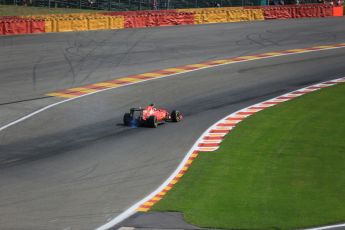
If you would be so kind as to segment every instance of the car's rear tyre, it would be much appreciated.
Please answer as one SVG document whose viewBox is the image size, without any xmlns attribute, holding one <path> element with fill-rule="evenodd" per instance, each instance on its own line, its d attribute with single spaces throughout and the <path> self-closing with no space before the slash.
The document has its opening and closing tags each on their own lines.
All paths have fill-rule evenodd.
<svg viewBox="0 0 345 230">
<path fill-rule="evenodd" d="M 127 126 L 131 126 L 132 122 L 133 122 L 133 118 L 130 113 L 125 113 L 123 119 L 124 125 Z"/>
<path fill-rule="evenodd" d="M 147 121 L 148 126 L 152 128 L 156 128 L 158 125 L 157 117 L 155 116 L 150 116 Z"/>
<path fill-rule="evenodd" d="M 171 120 L 174 122 L 178 122 L 182 120 L 182 116 L 180 112 L 176 110 L 173 110 L 171 113 Z"/>
</svg>

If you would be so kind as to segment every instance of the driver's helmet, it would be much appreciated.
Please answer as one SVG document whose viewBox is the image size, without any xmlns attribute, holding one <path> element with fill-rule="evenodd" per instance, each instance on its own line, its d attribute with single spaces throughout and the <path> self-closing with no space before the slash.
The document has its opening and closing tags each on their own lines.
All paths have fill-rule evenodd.
<svg viewBox="0 0 345 230">
<path fill-rule="evenodd" d="M 155 105 L 156 104 L 152 103 L 148 106 L 150 106 L 154 107 Z"/>
</svg>

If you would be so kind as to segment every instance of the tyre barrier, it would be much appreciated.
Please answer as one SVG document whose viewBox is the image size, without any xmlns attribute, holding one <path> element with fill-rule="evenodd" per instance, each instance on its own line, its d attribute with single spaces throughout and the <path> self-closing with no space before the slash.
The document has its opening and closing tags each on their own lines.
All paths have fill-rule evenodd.
<svg viewBox="0 0 345 230">
<path fill-rule="evenodd" d="M 333 16 L 336 17 L 340 17 L 344 16 L 344 7 L 342 6 L 335 6 L 337 7 L 333 7 Z"/>
<path fill-rule="evenodd" d="M 80 31 L 99 30 L 120 29 L 124 28 L 124 17 L 120 16 L 112 16 L 92 15 L 94 16 L 79 17 L 75 18 L 66 17 L 66 18 L 62 17 L 58 17 L 54 18 L 53 17 L 45 19 L 45 32 L 69 32 Z"/>
<path fill-rule="evenodd" d="M 124 28 L 137 28 L 150 27 L 167 26 L 184 25 L 195 24 L 194 21 L 194 15 L 191 13 L 184 13 L 171 12 L 167 13 L 151 13 L 144 15 L 126 15 L 124 18 L 125 21 Z"/>
<path fill-rule="evenodd" d="M 95 30 L 135 28 L 183 25 L 198 24 L 223 23 L 245 21 L 252 21 L 276 19 L 304 18 L 321 17 L 343 16 L 344 11 L 342 6 L 334 6 L 323 4 L 306 4 L 304 5 L 270 6 L 256 7 L 233 7 L 193 9 L 136 11 L 118 12 L 96 13 L 81 13 L 65 14 L 12 17 L 0 17 L 0 35 L 28 34 L 33 33 L 66 32 Z"/>
<path fill-rule="evenodd" d="M 264 20 L 263 10 L 259 9 L 241 9 L 221 10 L 217 9 L 215 10 L 201 11 L 194 13 L 195 17 L 195 24 L 221 23 L 231 22 L 248 21 L 260 20 Z"/>
<path fill-rule="evenodd" d="M 41 20 L 31 20 L 21 19 L 15 18 L 17 19 L 11 18 L 13 19 L 6 18 L 8 19 L 1 18 L 0 21 L 0 35 L 16 35 L 27 34 L 40 33 L 44 33 L 45 31 L 45 22 Z"/>
<path fill-rule="evenodd" d="M 219 23 L 232 22 L 245 21 L 260 20 L 264 20 L 263 14 L 261 9 L 245 9 L 241 7 L 226 7 L 222 8 L 213 8 L 191 9 L 170 10 L 166 11 L 148 11 L 116 12 L 104 13 L 104 15 L 123 15 L 125 18 L 125 28 L 137 28 L 144 27 L 161 26 L 174 25 L 197 24 Z M 164 21 L 162 23 L 159 21 Z"/>
<path fill-rule="evenodd" d="M 310 18 L 329 17 L 333 16 L 333 7 L 329 5 L 321 4 L 306 4 L 304 5 L 281 6 L 274 6 L 252 7 L 246 7 L 246 9 L 262 9 L 263 11 L 264 18 L 265 20 L 276 19 L 280 19 L 303 18 Z"/>
<path fill-rule="evenodd" d="M 307 7 L 286 7 L 268 8 L 264 9 L 264 15 L 265 19 L 281 19 L 300 18 L 325 17 L 329 17 L 333 16 L 332 10 L 332 6 L 315 7 L 311 7 L 305 6 Z"/>
</svg>

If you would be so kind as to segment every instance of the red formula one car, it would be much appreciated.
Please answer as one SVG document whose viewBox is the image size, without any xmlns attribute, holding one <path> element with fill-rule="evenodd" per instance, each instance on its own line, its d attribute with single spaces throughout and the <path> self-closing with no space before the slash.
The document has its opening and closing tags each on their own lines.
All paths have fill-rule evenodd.
<svg viewBox="0 0 345 230">
<path fill-rule="evenodd" d="M 162 123 L 168 121 L 177 122 L 182 121 L 183 117 L 179 111 L 175 110 L 173 110 L 170 114 L 167 110 L 163 109 L 159 109 L 155 108 L 154 104 L 151 104 L 144 109 L 140 108 L 131 108 L 129 113 L 125 113 L 123 120 L 124 121 L 124 125 L 133 127 L 144 126 L 155 128 L 157 127 L 159 123 Z"/>
</svg>

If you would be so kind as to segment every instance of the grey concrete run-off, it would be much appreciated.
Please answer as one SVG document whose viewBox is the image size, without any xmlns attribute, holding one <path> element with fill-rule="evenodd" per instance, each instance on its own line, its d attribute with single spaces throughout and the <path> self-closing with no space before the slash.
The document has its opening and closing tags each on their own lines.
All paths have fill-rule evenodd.
<svg viewBox="0 0 345 230">
<path fill-rule="evenodd" d="M 313 83 L 344 76 L 345 72 L 345 49 L 331 50 L 218 67 L 121 88 L 86 97 L 60 105 L 37 115 L 0 133 L 0 229 L 92 229 L 107 222 L 156 188 L 171 174 L 193 143 L 204 130 L 220 118 L 243 107 Z M 71 84 L 71 77 L 63 74 L 67 68 L 60 63 L 60 78 L 54 67 L 59 66 L 58 61 L 51 65 L 45 65 L 47 74 L 34 83 L 30 74 L 24 74 L 25 62 L 23 52 L 36 44 L 35 39 L 41 40 L 41 48 L 47 43 L 66 45 L 66 39 L 70 39 L 70 44 L 78 44 L 79 51 L 92 47 L 93 42 L 82 45 L 79 41 L 91 39 L 90 35 L 105 39 L 104 44 L 112 44 L 113 50 L 121 49 L 124 45 L 109 42 L 115 33 L 120 37 L 130 34 L 128 41 L 141 34 L 157 36 L 155 42 L 171 37 L 171 43 L 160 46 L 152 55 L 146 52 L 147 58 L 139 58 L 139 47 L 151 47 L 154 43 L 149 39 L 142 43 L 139 39 L 128 54 L 114 71 L 101 56 L 110 52 L 108 48 L 96 49 L 82 60 L 92 57 L 99 62 L 99 67 L 88 80 L 83 80 L 82 71 L 91 71 L 91 64 L 79 65 L 80 71 L 75 84 L 103 80 L 110 77 L 110 73 L 122 69 L 121 76 L 137 71 L 141 72 L 164 65 L 172 66 L 206 60 L 262 51 L 302 47 L 310 45 L 340 42 L 344 32 L 336 29 L 340 19 L 317 19 L 216 25 L 208 26 L 192 26 L 142 30 L 130 30 L 67 34 L 51 34 L 40 36 L 8 37 L 0 38 L 1 50 L 11 49 L 22 62 L 17 68 L 8 68 L 0 78 L 0 95 L 3 102 L 42 96 L 43 92 Z M 147 105 L 150 101 L 168 109 L 180 109 L 185 116 L 185 120 L 180 123 L 167 123 L 155 129 L 122 127 L 122 116 L 130 107 Z M 27 110 L 21 108 L 20 104 L 12 103 L 18 107 L 10 108 L 7 116 L 32 109 L 50 102 L 27 102 Z M 256 28 L 258 33 L 264 29 L 274 35 L 269 37 L 282 45 L 274 47 L 263 34 L 252 41 Z M 48 55 L 67 51 L 52 44 L 50 52 L 41 51 Z M 235 39 L 237 30 L 248 35 L 250 40 Z M 158 61 L 160 55 L 169 59 L 159 60 L 160 64 L 149 61 L 155 56 Z M 3 44 L 11 42 L 17 44 L 10 48 Z M 297 37 L 311 38 L 299 43 Z M 180 50 L 180 55 L 169 56 Z M 224 46 L 227 37 L 229 41 L 228 46 Z M 9 63 L 0 68 L 11 67 Z M 0 114 L 4 109 L 0 105 Z M 233 39 L 238 40 L 238 47 Z M 171 52 L 166 53 L 169 46 Z"/>
</svg>

